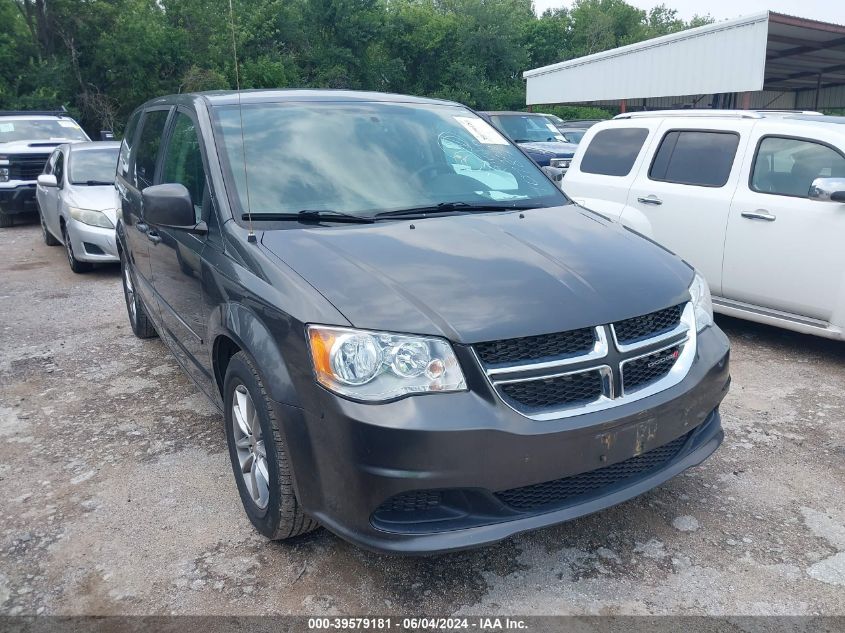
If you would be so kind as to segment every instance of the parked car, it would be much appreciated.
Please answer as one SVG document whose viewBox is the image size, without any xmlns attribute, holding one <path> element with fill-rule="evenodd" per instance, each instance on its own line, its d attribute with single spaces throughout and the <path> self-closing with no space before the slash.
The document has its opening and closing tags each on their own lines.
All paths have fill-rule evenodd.
<svg viewBox="0 0 845 633">
<path fill-rule="evenodd" d="M 367 92 L 276 90 L 175 95 L 152 100 L 131 114 L 121 148 L 116 181 L 122 208 L 116 225 L 131 329 L 141 338 L 159 335 L 195 382 L 222 410 L 233 471 L 245 512 L 258 531 L 272 540 L 293 537 L 322 524 L 345 539 L 375 550 L 417 553 L 465 548 L 591 513 L 644 492 L 708 457 L 723 439 L 718 407 L 728 388 L 728 340 L 713 323 L 706 282 L 684 261 L 616 224 L 570 203 L 537 166 L 483 119 L 457 103 Z M 469 148 L 480 163 L 465 171 L 459 148 Z"/>
<path fill-rule="evenodd" d="M 577 145 L 582 139 L 587 130 L 596 123 L 601 122 L 598 120 L 572 120 L 566 121 L 555 115 L 545 114 L 554 123 L 564 140 L 569 143 Z"/>
<path fill-rule="evenodd" d="M 553 122 L 547 115 L 534 113 L 520 112 L 481 112 L 481 116 L 489 122 L 512 141 L 518 145 L 541 167 L 550 167 L 558 169 L 565 174 L 577 146 L 566 141 Z"/>
<path fill-rule="evenodd" d="M 841 243 L 845 230 L 845 118 L 793 112 L 683 111 L 631 113 L 594 126 L 587 134 L 563 183 L 565 191 L 579 203 L 650 236 L 691 262 L 707 279 L 714 294 L 713 300 L 716 311 L 797 331 L 842 340 L 845 336 L 845 250 Z"/>
<path fill-rule="evenodd" d="M 90 140 L 80 126 L 65 112 L 0 111 L 0 227 L 12 226 L 15 214 L 36 212 L 36 181 L 53 149 L 60 144 Z"/>
<path fill-rule="evenodd" d="M 44 173 L 37 178 L 37 203 L 44 242 L 48 245 L 64 244 L 70 268 L 77 273 L 87 272 L 96 263 L 119 262 L 114 231 L 118 200 L 114 184 L 115 171 L 120 144 L 116 142 L 82 142 L 62 145 L 55 149 L 44 168 Z"/>
</svg>

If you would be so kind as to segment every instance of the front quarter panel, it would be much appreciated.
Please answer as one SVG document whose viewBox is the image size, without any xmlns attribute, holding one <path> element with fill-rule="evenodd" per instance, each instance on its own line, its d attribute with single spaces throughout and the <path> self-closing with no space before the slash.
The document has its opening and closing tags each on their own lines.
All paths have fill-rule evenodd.
<svg viewBox="0 0 845 633">
<path fill-rule="evenodd" d="M 256 361 L 272 399 L 278 402 L 299 407 L 303 406 L 303 394 L 316 389 L 305 337 L 305 325 L 312 322 L 345 325 L 350 324 L 327 300 L 282 262 L 266 253 L 260 245 L 246 242 L 246 231 L 232 222 L 226 222 L 227 230 L 238 234 L 234 240 L 228 238 L 225 252 L 214 248 L 207 249 L 204 255 L 206 262 L 204 285 L 209 317 L 208 327 L 209 351 L 214 354 L 220 337 L 227 336 Z M 224 376 L 217 375 L 220 385 Z"/>
</svg>

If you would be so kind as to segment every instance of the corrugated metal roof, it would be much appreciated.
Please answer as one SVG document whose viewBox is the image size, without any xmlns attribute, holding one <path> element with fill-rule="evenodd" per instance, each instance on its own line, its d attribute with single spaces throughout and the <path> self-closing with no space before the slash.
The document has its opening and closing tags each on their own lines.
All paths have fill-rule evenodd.
<svg viewBox="0 0 845 633">
<path fill-rule="evenodd" d="M 819 107 L 842 107 L 840 86 L 845 86 L 845 26 L 800 18 L 772 12 L 766 12 L 704 26 L 528 71 L 523 74 L 527 82 L 527 104 L 602 102 L 638 99 L 672 99 L 676 102 L 686 96 L 767 91 L 766 102 L 781 93 L 798 93 L 792 101 L 806 103 L 805 91 L 820 89 Z"/>
</svg>

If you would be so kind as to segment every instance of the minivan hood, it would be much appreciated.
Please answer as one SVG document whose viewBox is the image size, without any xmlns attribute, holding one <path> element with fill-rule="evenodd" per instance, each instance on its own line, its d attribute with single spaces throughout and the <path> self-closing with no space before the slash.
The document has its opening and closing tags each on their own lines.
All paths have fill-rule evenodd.
<svg viewBox="0 0 845 633">
<path fill-rule="evenodd" d="M 615 223 L 575 205 L 527 211 L 460 215 L 362 225 L 265 231 L 261 239 L 263 246 L 282 260 L 327 298 L 355 327 L 398 332 L 441 335 L 457 342 L 471 343 L 555 332 L 612 322 L 664 308 L 686 300 L 693 272 L 682 260 Z"/>
<path fill-rule="evenodd" d="M 527 142 L 519 143 L 520 147 L 528 151 L 539 153 L 545 153 L 552 157 L 569 158 L 573 156 L 577 148 L 577 144 L 573 144 L 565 142 L 553 141 L 547 142 Z"/>
<path fill-rule="evenodd" d="M 66 202 L 70 205 L 78 208 L 102 211 L 107 215 L 114 225 L 116 221 L 116 210 L 119 204 L 119 199 L 114 185 L 101 186 L 71 185 L 67 187 L 66 196 Z"/>
</svg>

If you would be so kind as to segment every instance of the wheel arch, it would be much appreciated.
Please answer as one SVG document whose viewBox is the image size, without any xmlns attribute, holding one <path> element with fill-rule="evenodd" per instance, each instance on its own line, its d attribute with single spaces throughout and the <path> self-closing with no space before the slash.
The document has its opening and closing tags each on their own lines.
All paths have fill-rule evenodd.
<svg viewBox="0 0 845 633">
<path fill-rule="evenodd" d="M 300 407 L 300 400 L 295 388 L 287 365 L 274 337 L 265 324 L 254 312 L 242 305 L 233 303 L 221 306 L 215 310 L 210 320 L 211 354 L 214 380 L 222 400 L 223 397 L 223 385 L 229 360 L 239 351 L 243 351 L 251 357 L 265 382 L 265 387 L 271 398 L 277 402 Z"/>
</svg>

